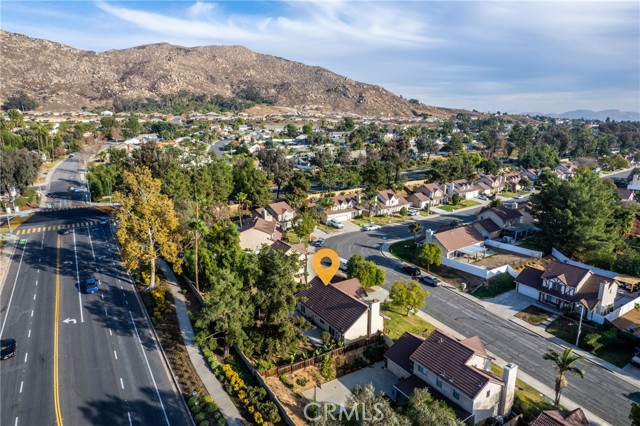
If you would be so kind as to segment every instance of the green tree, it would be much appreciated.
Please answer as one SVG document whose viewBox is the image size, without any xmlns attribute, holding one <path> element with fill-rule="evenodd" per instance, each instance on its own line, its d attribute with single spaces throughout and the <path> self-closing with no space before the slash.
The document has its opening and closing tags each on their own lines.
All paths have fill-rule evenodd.
<svg viewBox="0 0 640 426">
<path fill-rule="evenodd" d="M 6 110 L 15 109 L 21 111 L 32 111 L 36 109 L 38 105 L 37 101 L 33 98 L 28 95 L 24 91 L 20 91 L 12 95 L 8 96 L 4 104 L 3 105 L 3 109 Z"/>
<path fill-rule="evenodd" d="M 365 288 L 369 288 L 375 286 L 380 286 L 384 284 L 385 278 L 385 271 L 381 268 L 377 267 L 374 262 L 366 261 L 363 256 L 359 254 L 354 254 L 347 262 L 347 276 L 350 278 L 358 278 L 361 284 Z"/>
<path fill-rule="evenodd" d="M 233 165 L 233 180 L 234 186 L 233 195 L 243 192 L 249 196 L 248 201 L 251 208 L 267 206 L 271 199 L 271 190 L 268 179 L 263 171 L 256 168 L 251 158 L 241 158 Z"/>
<path fill-rule="evenodd" d="M 412 426 L 464 426 L 464 423 L 459 420 L 454 412 L 444 401 L 434 399 L 431 395 L 428 388 L 416 388 L 410 398 L 409 398 L 406 415 L 412 422 Z"/>
<path fill-rule="evenodd" d="M 229 355 L 230 346 L 235 345 L 243 347 L 247 339 L 245 328 L 250 325 L 253 313 L 253 308 L 249 298 L 249 291 L 245 287 L 241 278 L 235 273 L 227 269 L 223 269 L 206 277 L 211 289 L 205 293 L 205 305 L 201 310 L 195 324 L 197 329 L 205 330 L 205 335 L 198 336 L 200 340 L 222 337 L 224 341 L 224 358 Z"/>
<path fill-rule="evenodd" d="M 149 168 L 137 168 L 130 171 L 125 171 L 123 177 L 123 187 L 121 192 L 114 193 L 113 199 L 122 206 L 116 211 L 119 222 L 117 237 L 122 248 L 121 254 L 125 268 L 131 271 L 143 265 L 150 268 L 151 275 L 150 288 L 156 287 L 156 259 L 161 256 L 171 263 L 176 272 L 180 272 L 182 261 L 178 255 L 179 251 L 177 236 L 178 220 L 174 210 L 173 204 L 167 196 L 161 193 L 161 183 L 159 179 L 153 179 Z"/>
<path fill-rule="evenodd" d="M 460 202 L 460 195 L 456 193 L 454 193 L 451 197 L 451 204 L 454 205 L 454 206 L 459 204 Z"/>
<path fill-rule="evenodd" d="M 316 217 L 307 211 L 302 213 L 297 216 L 295 220 L 294 231 L 296 235 L 302 241 L 308 242 L 309 237 L 314 230 L 317 225 L 317 221 Z"/>
<path fill-rule="evenodd" d="M 289 123 L 285 126 L 284 131 L 285 135 L 289 137 L 290 138 L 294 138 L 296 137 L 298 133 L 298 128 L 293 124 Z"/>
<path fill-rule="evenodd" d="M 242 228 L 242 219 L 244 214 L 245 206 L 247 202 L 248 198 L 247 194 L 241 192 L 236 195 L 236 196 L 238 203 L 238 213 L 240 225 Z"/>
<path fill-rule="evenodd" d="M 300 331 L 290 319 L 299 301 L 297 295 L 305 286 L 296 279 L 300 267 L 300 263 L 297 257 L 287 255 L 280 251 L 272 250 L 268 247 L 264 247 L 257 255 L 257 274 L 255 278 L 255 294 L 254 298 L 257 311 L 256 326 L 256 331 L 261 336 L 263 344 L 261 349 L 264 354 L 271 356 L 278 351 L 286 352 L 300 335 Z"/>
<path fill-rule="evenodd" d="M 287 160 L 283 149 L 274 148 L 272 149 L 264 149 L 260 151 L 259 156 L 261 165 L 267 174 L 267 178 L 272 180 L 277 188 L 276 198 L 280 198 L 280 192 L 282 185 L 290 179 L 293 173 L 293 165 L 291 161 Z"/>
<path fill-rule="evenodd" d="M 629 419 L 631 422 L 631 426 L 640 426 L 640 405 L 634 402 L 631 406 L 631 410 L 630 412 Z"/>
<path fill-rule="evenodd" d="M 349 407 L 345 412 L 350 413 L 355 406 L 360 414 L 360 419 L 351 418 L 343 423 L 347 426 L 375 426 L 384 424 L 386 426 L 411 426 L 411 421 L 404 416 L 397 413 L 391 406 L 388 398 L 382 394 L 377 392 L 372 384 L 370 383 L 363 386 L 357 385 L 352 394 L 348 397 L 345 405 Z M 366 416 L 361 414 L 366 412 Z"/>
<path fill-rule="evenodd" d="M 412 222 L 408 227 L 414 238 L 414 242 L 417 241 L 417 235 L 424 230 L 424 226 L 421 223 L 417 222 Z"/>
<path fill-rule="evenodd" d="M 308 124 L 303 125 L 302 130 L 302 132 L 304 135 L 311 136 L 309 135 L 313 134 L 313 127 L 312 125 L 307 123 Z"/>
<path fill-rule="evenodd" d="M 37 153 L 28 151 L 24 148 L 19 150 L 11 149 L 6 149 L 0 150 L 0 187 L 5 191 L 10 194 L 13 188 L 19 191 L 32 184 L 37 178 L 39 168 L 42 162 L 40 157 Z"/>
<path fill-rule="evenodd" d="M 499 207 L 504 205 L 503 201 L 500 199 L 496 197 L 492 199 L 488 205 L 489 208 L 494 208 Z"/>
<path fill-rule="evenodd" d="M 291 207 L 300 208 L 307 206 L 307 199 L 310 187 L 310 182 L 303 170 L 296 170 L 291 177 L 285 184 L 284 189 L 286 194 L 285 199 Z"/>
<path fill-rule="evenodd" d="M 532 214 L 537 221 L 537 225 L 540 229 L 538 236 L 548 250 L 555 247 L 567 255 L 586 260 L 595 253 L 611 253 L 622 244 L 625 232 L 628 228 L 629 219 L 619 201 L 616 191 L 595 174 L 586 170 L 578 173 L 570 180 L 551 179 L 540 192 L 531 196 Z"/>
<path fill-rule="evenodd" d="M 414 280 L 409 280 L 408 285 L 401 281 L 395 281 L 389 294 L 389 299 L 391 300 L 391 304 L 407 310 L 407 316 L 418 311 L 418 310 L 426 305 L 426 299 L 429 295 L 428 290 L 423 290 L 419 283 Z"/>
<path fill-rule="evenodd" d="M 428 243 L 420 246 L 418 250 L 416 258 L 421 265 L 425 265 L 430 272 L 430 265 L 440 266 L 441 262 L 442 250 L 437 244 L 432 243 Z"/>
<path fill-rule="evenodd" d="M 552 349 L 548 349 L 547 353 L 542 357 L 546 360 L 552 361 L 556 370 L 555 391 L 555 395 L 554 406 L 559 409 L 562 390 L 568 386 L 568 381 L 566 377 L 567 373 L 571 373 L 583 378 L 584 376 L 584 371 L 574 365 L 579 361 L 584 358 L 584 356 L 574 355 L 572 348 L 567 348 L 561 354 Z"/>
<path fill-rule="evenodd" d="M 123 134 L 124 138 L 129 139 L 135 137 L 141 133 L 141 125 L 137 117 L 131 115 L 122 125 Z"/>
</svg>

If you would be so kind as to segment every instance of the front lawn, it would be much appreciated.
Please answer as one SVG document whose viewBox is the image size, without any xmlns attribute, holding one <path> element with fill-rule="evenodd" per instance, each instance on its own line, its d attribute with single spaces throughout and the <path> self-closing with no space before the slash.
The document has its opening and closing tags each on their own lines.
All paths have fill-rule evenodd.
<svg viewBox="0 0 640 426">
<path fill-rule="evenodd" d="M 445 204 L 437 206 L 437 208 L 450 212 L 464 208 L 480 205 L 480 203 L 473 200 L 469 200 L 465 199 L 460 201 L 458 204 L 454 205 L 449 204 Z"/>
<path fill-rule="evenodd" d="M 404 240 L 391 244 L 390 248 L 390 252 L 395 256 L 399 258 L 404 261 L 412 263 L 414 260 L 416 249 L 416 244 L 412 239 Z"/>
<path fill-rule="evenodd" d="M 507 273 L 503 273 L 490 279 L 489 280 L 488 285 L 483 285 L 476 290 L 470 293 L 470 294 L 481 299 L 490 298 L 515 289 L 516 285 L 513 277 Z"/>
<path fill-rule="evenodd" d="M 436 328 L 432 324 L 414 314 L 410 314 L 408 317 L 400 308 L 384 303 L 381 312 L 385 317 L 385 332 L 391 339 L 396 340 L 400 338 L 405 332 L 409 332 L 415 334 L 423 336 L 428 336 Z"/>
<path fill-rule="evenodd" d="M 532 325 L 539 325 L 543 323 L 551 314 L 547 311 L 538 307 L 531 305 L 526 308 L 515 315 L 516 317 L 521 319 Z"/>
<path fill-rule="evenodd" d="M 384 225 L 389 224 L 400 223 L 408 220 L 410 216 L 401 216 L 397 215 L 389 216 L 372 216 L 370 220 L 368 214 L 364 214 L 362 217 L 355 218 L 351 221 L 358 226 L 366 226 L 373 223 L 373 224 Z"/>
<path fill-rule="evenodd" d="M 585 343 L 585 336 L 591 333 L 603 334 L 606 330 L 604 327 L 588 322 L 583 319 L 581 334 L 580 348 L 585 350 L 596 356 L 621 368 L 627 365 L 630 361 L 634 354 L 634 343 L 619 337 L 620 331 L 617 338 L 606 338 L 602 335 L 599 341 L 603 345 L 597 349 L 595 349 Z M 560 317 L 555 320 L 547 327 L 546 331 L 563 340 L 572 345 L 575 344 L 579 321 L 565 317 Z"/>
</svg>

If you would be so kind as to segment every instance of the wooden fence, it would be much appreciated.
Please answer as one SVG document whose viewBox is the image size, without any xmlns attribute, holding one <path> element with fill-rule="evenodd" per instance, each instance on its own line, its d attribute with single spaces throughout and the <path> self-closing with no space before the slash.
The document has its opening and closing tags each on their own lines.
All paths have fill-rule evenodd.
<svg viewBox="0 0 640 426">
<path fill-rule="evenodd" d="M 382 335 L 375 335 L 368 338 L 361 339 L 343 347 L 337 348 L 333 350 L 308 359 L 284 366 L 279 367 L 263 371 L 261 374 L 264 377 L 280 376 L 280 375 L 296 371 L 322 363 L 327 355 L 331 358 L 353 351 L 372 344 L 384 341 Z"/>
</svg>

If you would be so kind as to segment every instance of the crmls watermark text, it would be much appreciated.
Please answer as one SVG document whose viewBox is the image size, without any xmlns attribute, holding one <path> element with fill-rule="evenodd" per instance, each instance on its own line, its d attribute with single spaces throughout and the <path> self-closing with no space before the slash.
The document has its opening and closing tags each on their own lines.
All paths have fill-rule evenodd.
<svg viewBox="0 0 640 426">
<path fill-rule="evenodd" d="M 368 408 L 363 404 L 356 404 L 351 407 L 347 407 L 331 403 L 323 403 L 311 402 L 304 407 L 304 415 L 307 420 L 312 421 L 318 421 L 324 419 L 341 420 L 372 421 L 380 421 L 384 419 L 384 413 L 381 408 L 384 404 L 380 403 L 375 403 L 372 408 Z"/>
</svg>

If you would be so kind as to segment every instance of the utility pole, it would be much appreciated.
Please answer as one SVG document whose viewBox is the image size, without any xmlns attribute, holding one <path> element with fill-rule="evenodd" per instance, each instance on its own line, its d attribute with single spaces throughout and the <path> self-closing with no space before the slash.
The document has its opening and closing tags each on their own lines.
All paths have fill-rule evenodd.
<svg viewBox="0 0 640 426">
<path fill-rule="evenodd" d="M 10 223 L 10 211 L 11 211 L 9 207 L 6 207 L 7 221 L 7 223 L 9 231 L 9 235 L 13 234 L 12 233 Z"/>
<path fill-rule="evenodd" d="M 579 326 L 577 334 L 575 346 L 578 347 L 579 345 L 579 340 L 581 332 L 581 328 L 583 316 L 584 306 L 581 304 L 580 303 L 581 311 L 579 323 Z"/>
</svg>

